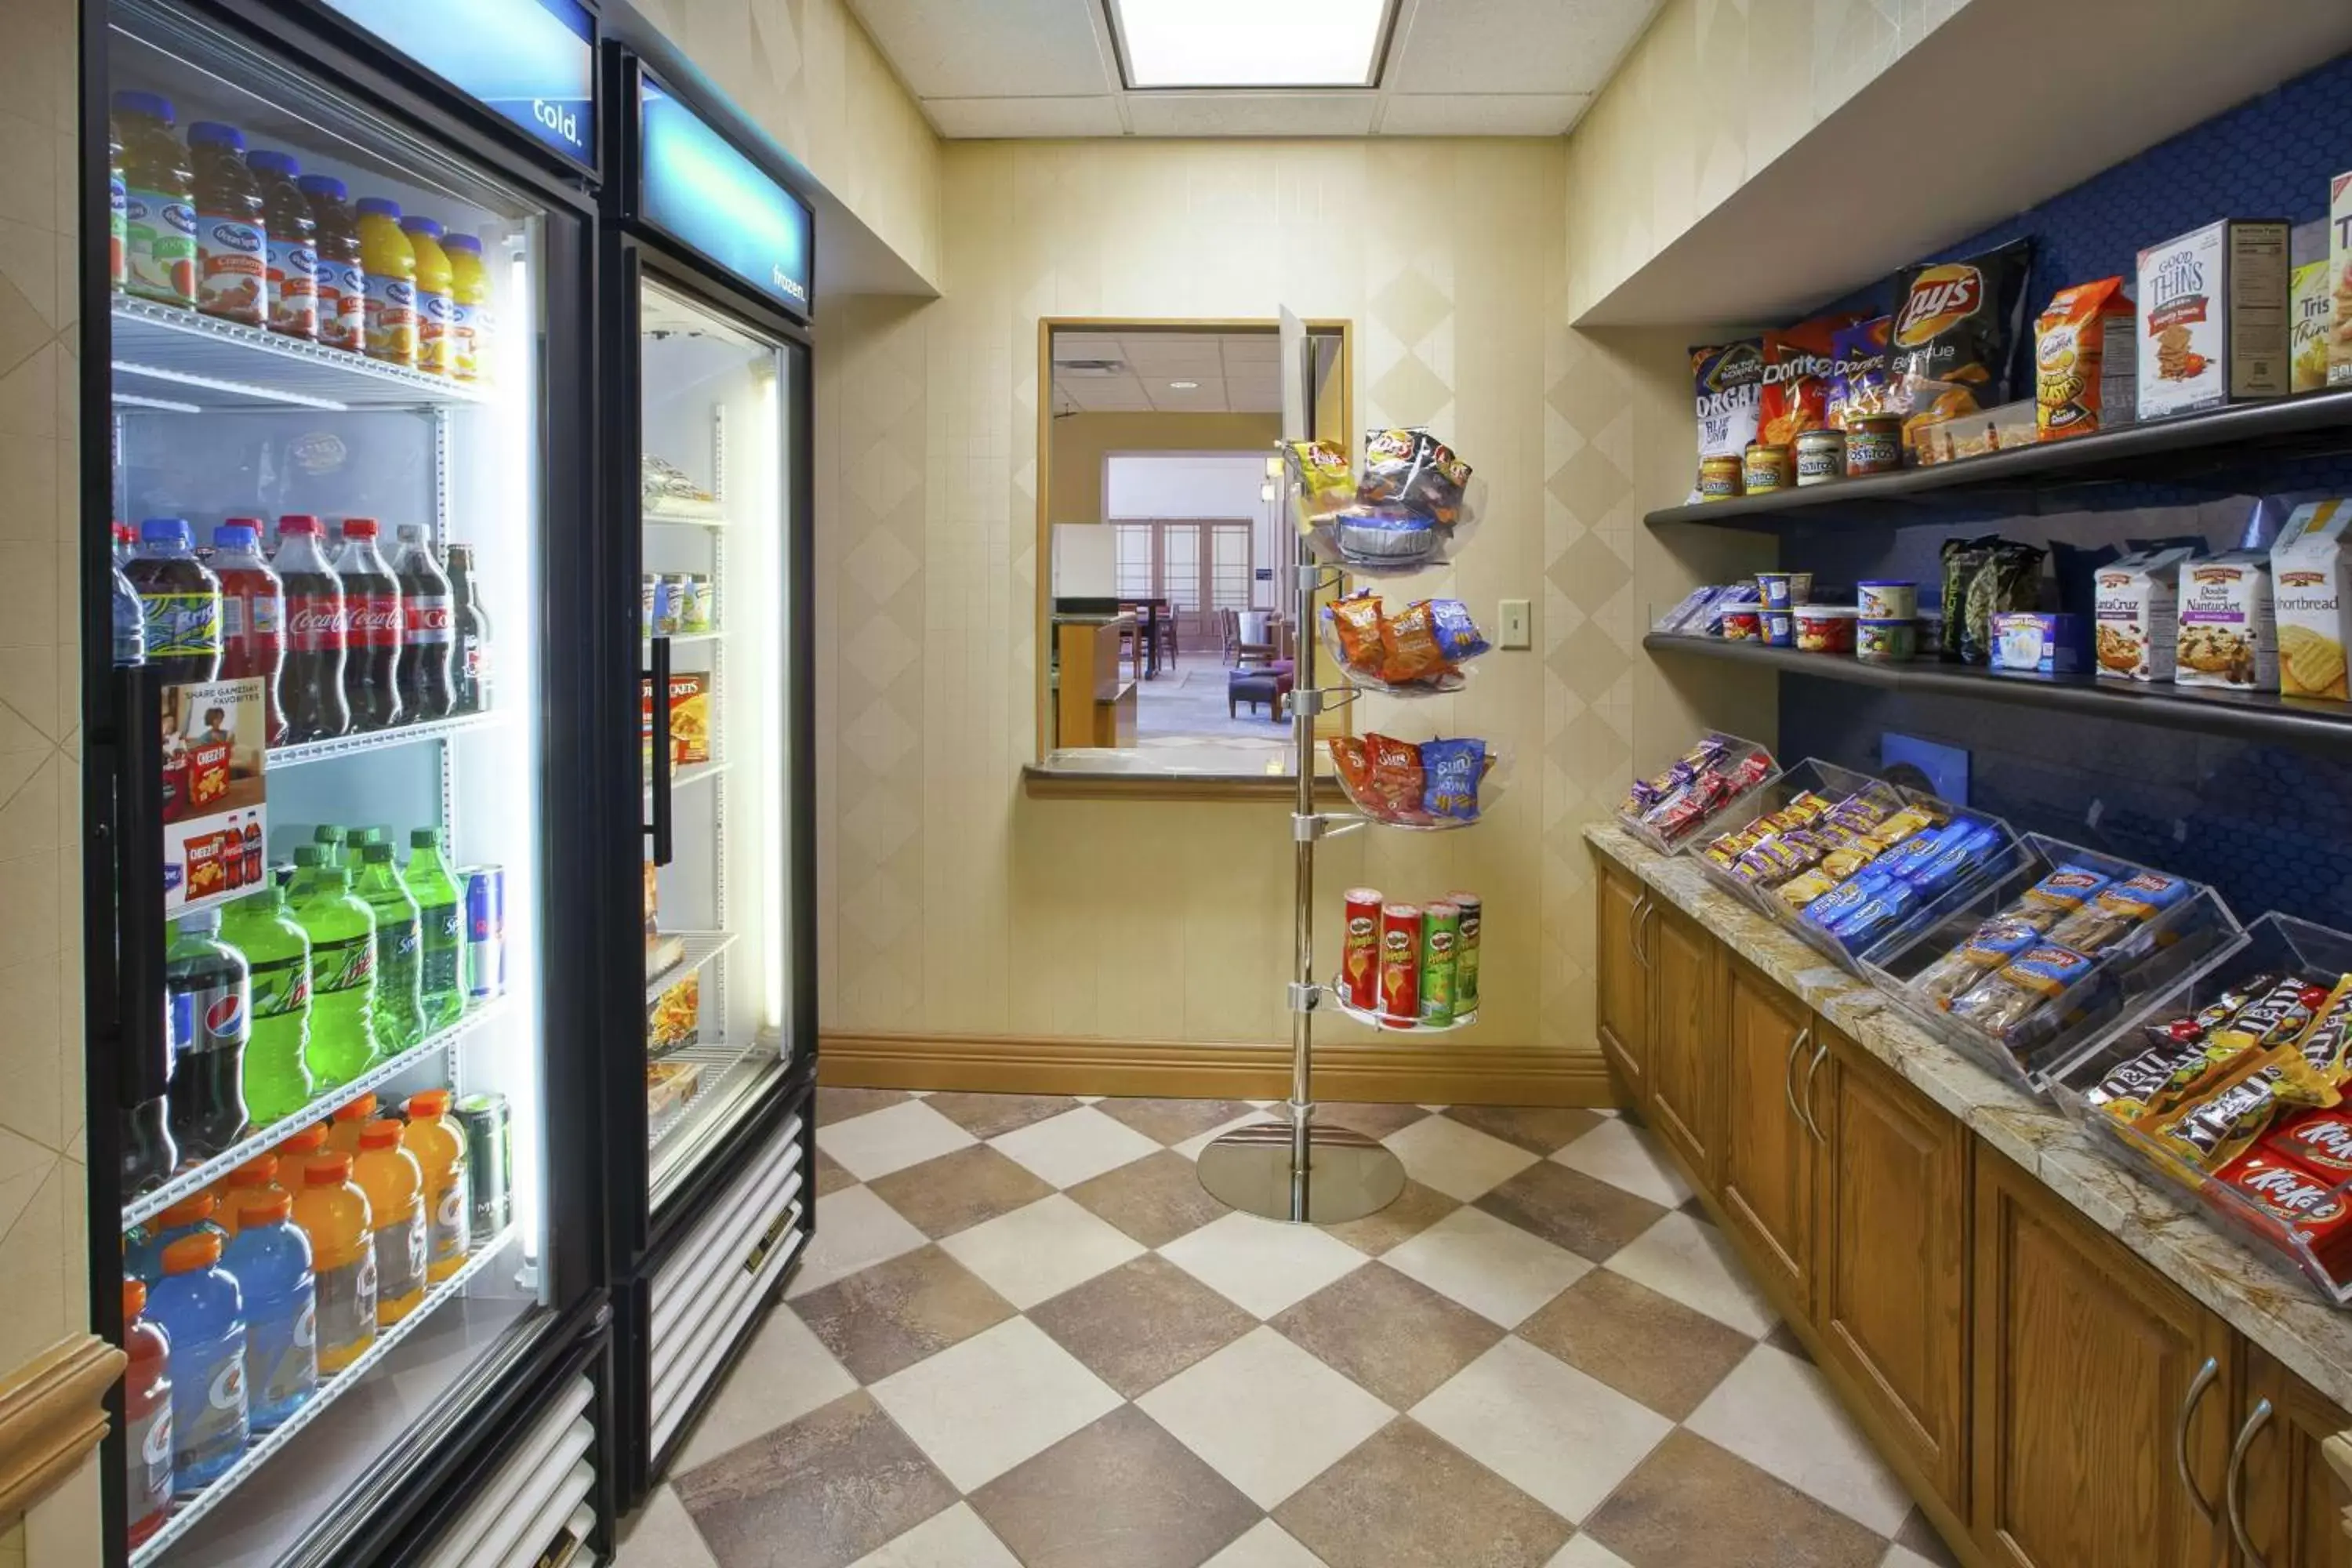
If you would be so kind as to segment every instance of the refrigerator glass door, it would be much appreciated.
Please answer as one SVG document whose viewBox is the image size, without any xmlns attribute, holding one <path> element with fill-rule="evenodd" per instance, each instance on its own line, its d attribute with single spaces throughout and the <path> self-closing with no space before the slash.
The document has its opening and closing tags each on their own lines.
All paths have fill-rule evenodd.
<svg viewBox="0 0 2352 1568">
<path fill-rule="evenodd" d="M 232 1240 L 225 1265 L 247 1268 L 242 1325 L 255 1346 L 309 1339 L 327 1363 L 306 1396 L 298 1376 L 249 1352 L 243 1381 L 249 1426 L 201 1486 L 180 1466 L 176 1496 L 159 1519 L 131 1512 L 133 1565 L 276 1563 L 331 1518 L 355 1485 L 380 1480 L 404 1432 L 473 1398 L 498 1349 L 548 1315 L 541 963 L 547 795 L 542 772 L 544 567 L 564 542 L 541 512 L 541 327 L 548 213 L 490 176 L 175 12 L 131 4 L 112 12 L 109 57 L 131 250 L 111 304 L 116 518 L 184 520 L 198 547 L 227 549 L 242 518 L 281 562 L 314 520 L 344 567 L 373 519 L 385 561 L 415 556 L 395 585 L 340 574 L 353 643 L 380 638 L 404 710 L 344 719 L 297 675 L 335 658 L 330 584 L 298 575 L 277 613 L 249 571 L 218 602 L 184 583 L 177 605 L 147 600 L 146 631 L 160 653 L 221 616 L 226 678 L 274 664 L 278 638 L 300 647 L 278 674 L 283 734 L 234 681 L 163 690 L 166 885 L 174 917 L 167 972 L 225 963 L 196 938 L 217 918 L 249 991 L 243 1071 L 205 1076 L 189 1031 L 227 1017 L 216 992 L 181 1001 L 171 1073 L 178 1157 L 168 1176 L 124 1184 L 121 1222 L 129 1270 L 147 1276 L 150 1316 L 172 1337 L 174 1385 L 232 1398 L 235 1371 L 200 1360 L 211 1324 L 158 1255 L 203 1197 L 257 1179 L 253 1161 L 273 1155 L 310 1249 L 315 1308 L 269 1317 L 289 1279 L 261 1276 Z M 301 198 L 281 188 L 256 205 L 245 182 L 256 169 L 340 180 L 352 206 L 383 201 L 441 225 L 441 254 L 467 253 L 455 282 L 379 209 L 362 220 L 357 278 L 373 353 L 325 342 L 284 273 L 308 258 L 266 248 L 278 282 L 253 265 L 252 227 L 298 228 Z M 333 1144 L 360 1144 L 352 1185 L 369 1203 L 367 1227 L 312 1201 L 321 1188 L 281 1142 L 332 1116 Z M 171 205 L 192 197 L 194 302 L 173 268 Z M 349 288 L 331 237 L 313 236 L 326 285 Z M 397 1148 L 364 1138 L 362 1123 L 405 1117 Z M 346 221 L 323 192 L 306 203 L 324 228 Z M 197 1407 L 179 1399 L 173 1417 L 182 1458 Z M 272 910 L 287 877 L 294 956 Z M 257 308 L 281 307 L 286 332 L 252 323 Z M 247 1114 L 222 1102 L 240 1079 Z"/>
<path fill-rule="evenodd" d="M 640 299 L 643 617 L 648 845 L 646 872 L 649 1209 L 655 1212 L 782 1073 L 791 1050 L 786 1014 L 785 641 L 786 349 L 677 291 L 648 279 Z"/>
</svg>

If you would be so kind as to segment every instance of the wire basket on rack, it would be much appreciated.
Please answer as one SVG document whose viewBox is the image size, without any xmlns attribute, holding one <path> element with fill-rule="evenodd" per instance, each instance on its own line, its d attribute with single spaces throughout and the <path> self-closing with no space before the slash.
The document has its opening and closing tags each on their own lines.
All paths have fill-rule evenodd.
<svg viewBox="0 0 2352 1568">
<path fill-rule="evenodd" d="M 1492 647 L 1479 631 L 1464 603 L 1451 599 L 1416 600 L 1391 616 L 1376 592 L 1367 589 L 1321 607 L 1317 616 L 1324 648 L 1354 687 L 1403 698 L 1436 695 L 1460 690 L 1472 672 L 1466 665 Z"/>
<path fill-rule="evenodd" d="M 1475 531 L 1484 486 L 1445 444 L 1423 428 L 1412 427 L 1368 431 L 1360 479 L 1350 469 L 1345 449 L 1330 441 L 1289 442 L 1283 448 L 1296 499 L 1298 524 L 1318 560 L 1363 575 L 1397 577 L 1452 561 Z"/>
<path fill-rule="evenodd" d="M 1458 829 L 1475 824 L 1508 783 L 1506 760 L 1482 739 L 1441 738 L 1417 743 L 1370 732 L 1363 737 L 1333 736 L 1326 742 L 1343 792 L 1362 816 L 1387 826 L 1428 831 Z"/>
</svg>

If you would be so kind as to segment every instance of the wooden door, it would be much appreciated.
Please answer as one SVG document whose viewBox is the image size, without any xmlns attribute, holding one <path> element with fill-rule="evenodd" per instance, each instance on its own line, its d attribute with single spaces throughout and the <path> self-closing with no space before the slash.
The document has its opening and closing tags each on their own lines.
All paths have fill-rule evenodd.
<svg viewBox="0 0 2352 1568">
<path fill-rule="evenodd" d="M 1959 1518 L 1966 1518 L 1968 1361 L 1967 1301 L 1969 1134 L 1964 1126 L 1835 1029 L 1817 1022 L 1830 1053 L 1811 1088 L 1811 1111 L 1822 1135 L 1820 1218 L 1816 1233 L 1815 1321 L 1828 1356 L 1850 1372 L 1852 1384 L 1881 1417 L 1879 1425 Z"/>
<path fill-rule="evenodd" d="M 1971 1522 L 1979 1547 L 1990 1561 L 2029 1568 L 2213 1568 L 2226 1544 L 2218 1510 L 2238 1390 L 2232 1333 L 2222 1321 L 2082 1217 L 2032 1176 L 1981 1145 L 1975 1159 Z"/>
<path fill-rule="evenodd" d="M 1643 945 L 1647 934 L 1640 929 L 1651 913 L 1645 887 L 1612 863 L 1602 859 L 1597 882 L 1597 1017 L 1599 1040 L 1622 1083 L 1629 1103 L 1640 1107 L 1646 1094 L 1645 1071 L 1649 1047 L 1650 974 Z"/>
<path fill-rule="evenodd" d="M 1748 1242 L 1763 1284 L 1788 1315 L 1811 1318 L 1817 1142 L 1810 1122 L 1799 1112 L 1799 1085 L 1810 1082 L 1816 1048 L 1811 1011 L 1740 957 L 1727 953 L 1725 973 L 1721 1196 L 1727 1219 Z"/>
<path fill-rule="evenodd" d="M 1724 950 L 1703 928 L 1674 910 L 1660 907 L 1643 936 L 1652 974 L 1649 1113 L 1654 1128 L 1679 1151 L 1702 1186 L 1716 1191 L 1719 1178 L 1720 1131 L 1724 1100 L 1719 982 Z"/>
<path fill-rule="evenodd" d="M 2352 1417 L 2268 1354 L 2250 1345 L 2241 1420 L 2228 1475 L 2229 1508 L 2239 1537 L 2241 1568 L 2352 1568 L 2352 1537 L 2347 1536 L 2345 1510 L 2352 1505 L 2352 1493 L 2327 1463 L 2321 1450 L 2326 1440 L 2352 1429 Z"/>
</svg>

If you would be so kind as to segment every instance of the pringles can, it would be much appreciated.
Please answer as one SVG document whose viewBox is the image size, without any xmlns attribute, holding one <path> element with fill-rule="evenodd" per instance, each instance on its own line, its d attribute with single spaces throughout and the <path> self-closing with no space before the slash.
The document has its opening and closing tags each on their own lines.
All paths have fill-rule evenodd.
<svg viewBox="0 0 2352 1568">
<path fill-rule="evenodd" d="M 1450 1026 L 1455 1019 L 1457 954 L 1461 912 L 1452 902 L 1441 900 L 1427 905 L 1423 917 L 1420 983 L 1420 1023 L 1431 1026 Z"/>
<path fill-rule="evenodd" d="M 1379 1003 L 1380 930 L 1382 900 L 1379 889 L 1358 888 L 1345 893 L 1343 956 L 1340 976 L 1341 997 L 1348 1005 L 1364 1011 L 1377 1011 Z"/>
<path fill-rule="evenodd" d="M 470 1205 L 470 1235 L 478 1240 L 499 1235 L 511 1220 L 510 1105 L 506 1096 L 494 1091 L 469 1095 L 457 1102 L 453 1110 L 466 1140 Z"/>
<path fill-rule="evenodd" d="M 1455 953 L 1454 1004 L 1457 1017 L 1475 1014 L 1479 1008 L 1480 940 L 1484 903 L 1478 895 L 1469 892 L 1454 892 L 1445 895 L 1445 900 L 1459 910 L 1459 925 Z"/>
<path fill-rule="evenodd" d="M 469 1001 L 478 1004 L 504 994 L 503 868 L 490 864 L 462 868 L 458 874 L 463 885 L 467 933 L 465 953 Z"/>
<path fill-rule="evenodd" d="M 1402 1029 L 1417 1026 L 1420 1016 L 1419 963 L 1421 953 L 1423 917 L 1421 907 L 1408 903 L 1390 903 L 1382 906 L 1381 920 L 1378 1013 L 1383 1027 Z"/>
</svg>

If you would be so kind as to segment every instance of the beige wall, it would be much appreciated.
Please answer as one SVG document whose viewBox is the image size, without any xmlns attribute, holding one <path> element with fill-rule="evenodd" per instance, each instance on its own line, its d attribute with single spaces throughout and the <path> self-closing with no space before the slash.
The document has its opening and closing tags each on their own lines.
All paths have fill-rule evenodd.
<svg viewBox="0 0 2352 1568">
<path fill-rule="evenodd" d="M 940 142 L 843 0 L 636 0 L 636 8 L 701 68 L 748 116 L 763 127 L 927 282 L 938 283 Z"/>
<path fill-rule="evenodd" d="M 1734 192 L 1965 4 L 1967 0 L 1668 0 L 1568 139 L 1568 318 L 1572 321 Z"/>
<path fill-rule="evenodd" d="M 1265 414 L 1079 413 L 1055 419 L 1050 427 L 1050 480 L 1047 494 L 1048 517 L 1052 522 L 1098 523 L 1105 521 L 1103 507 L 1104 459 L 1108 453 L 1130 451 L 1244 451 L 1265 454 L 1281 435 L 1279 415 Z"/>
<path fill-rule="evenodd" d="M 88 1331 L 87 1241 L 81 1029 L 78 566 L 78 324 L 75 5 L 68 0 L 0 0 L 0 133 L 11 150 L 0 185 L 0 580 L 11 584 L 8 613 L 0 616 L 0 994 L 9 999 L 0 1038 L 0 1378 L 59 1339 Z M 98 1563 L 98 1493 L 94 1458 L 0 1540 L 0 1564 L 20 1552 L 44 1568 Z"/>
</svg>

